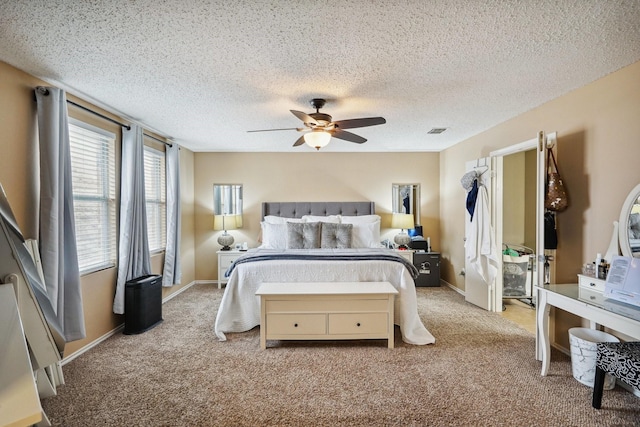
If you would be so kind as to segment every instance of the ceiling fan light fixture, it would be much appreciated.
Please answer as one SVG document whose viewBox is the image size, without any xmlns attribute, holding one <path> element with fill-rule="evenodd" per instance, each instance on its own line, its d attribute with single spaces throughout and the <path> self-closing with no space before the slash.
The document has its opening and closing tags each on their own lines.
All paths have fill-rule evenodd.
<svg viewBox="0 0 640 427">
<path fill-rule="evenodd" d="M 306 144 L 318 150 L 324 147 L 329 143 L 331 138 L 331 134 L 323 130 L 319 129 L 313 129 L 312 131 L 304 135 L 304 139 Z"/>
</svg>

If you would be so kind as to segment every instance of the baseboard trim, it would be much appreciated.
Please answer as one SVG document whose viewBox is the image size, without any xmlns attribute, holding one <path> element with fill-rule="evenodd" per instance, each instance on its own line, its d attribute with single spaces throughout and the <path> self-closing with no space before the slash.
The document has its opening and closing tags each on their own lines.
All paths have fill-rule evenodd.
<svg viewBox="0 0 640 427">
<path fill-rule="evenodd" d="M 67 356 L 62 359 L 61 364 L 63 366 L 99 344 L 122 330 L 124 327 L 123 323 L 112 330 L 103 335 L 95 340 L 84 346 Z"/>
<path fill-rule="evenodd" d="M 192 282 L 184 286 L 177 291 L 172 293 L 164 298 L 163 298 L 162 302 L 163 304 L 170 300 L 194 285 L 198 283 L 197 281 L 192 281 Z"/>
<path fill-rule="evenodd" d="M 441 285 L 443 284 L 448 287 L 460 294 L 464 296 L 465 294 L 465 292 L 453 285 L 442 279 L 440 279 Z"/>
<path fill-rule="evenodd" d="M 104 341 L 110 337 L 123 330 L 124 326 L 124 322 L 112 330 L 106 333 L 95 340 L 82 347 L 71 354 L 67 356 L 62 359 L 61 364 L 63 366 L 79 356 L 93 348 Z M 196 284 L 202 283 L 198 281 L 192 281 L 192 282 L 184 286 L 177 291 L 169 295 L 162 300 L 162 305 L 186 290 Z"/>
</svg>

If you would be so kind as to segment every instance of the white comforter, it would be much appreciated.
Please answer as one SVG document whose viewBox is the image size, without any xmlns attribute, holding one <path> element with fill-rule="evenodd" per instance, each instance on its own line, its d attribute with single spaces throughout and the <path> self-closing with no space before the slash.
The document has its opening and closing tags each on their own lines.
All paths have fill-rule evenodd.
<svg viewBox="0 0 640 427">
<path fill-rule="evenodd" d="M 236 266 L 228 280 L 217 315 L 215 325 L 215 333 L 220 340 L 226 340 L 224 332 L 240 332 L 247 331 L 260 324 L 260 299 L 254 294 L 262 282 L 317 282 L 322 281 L 335 282 L 389 281 L 399 292 L 395 300 L 394 313 L 394 323 L 400 326 L 403 341 L 410 344 L 422 345 L 434 343 L 435 339 L 424 326 L 418 315 L 415 284 L 407 268 L 401 263 L 393 261 L 348 261 L 270 260 L 240 264 Z M 254 251 L 259 253 L 260 249 Z"/>
</svg>

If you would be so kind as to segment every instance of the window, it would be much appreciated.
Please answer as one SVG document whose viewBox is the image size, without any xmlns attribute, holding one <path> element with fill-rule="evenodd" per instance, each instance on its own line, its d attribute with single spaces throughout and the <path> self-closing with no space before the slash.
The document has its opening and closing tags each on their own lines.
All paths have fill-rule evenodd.
<svg viewBox="0 0 640 427">
<path fill-rule="evenodd" d="M 145 188 L 147 223 L 147 228 L 149 244 L 149 248 L 151 252 L 157 252 L 165 250 L 166 244 L 166 182 L 165 159 L 165 153 L 145 145 L 144 154 Z"/>
<path fill-rule="evenodd" d="M 114 266 L 116 261 L 116 226 L 115 173 L 115 135 L 90 125 L 70 119 L 69 129 L 75 223 L 79 268 L 83 274 Z"/>
</svg>

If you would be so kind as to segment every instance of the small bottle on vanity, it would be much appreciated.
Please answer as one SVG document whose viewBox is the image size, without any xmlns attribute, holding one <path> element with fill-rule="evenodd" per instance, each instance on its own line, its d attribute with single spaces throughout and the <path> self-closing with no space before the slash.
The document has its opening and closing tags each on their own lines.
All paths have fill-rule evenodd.
<svg viewBox="0 0 640 427">
<path fill-rule="evenodd" d="M 598 265 L 598 278 L 604 280 L 606 280 L 609 265 L 608 264 L 604 258 L 603 257 Z"/>
</svg>

